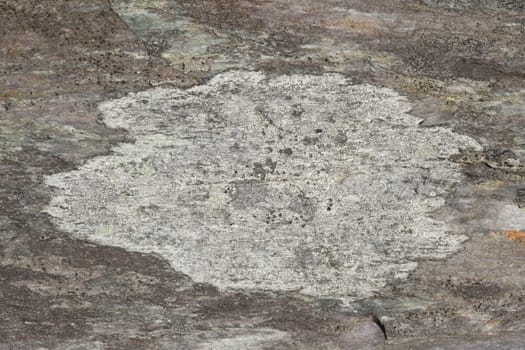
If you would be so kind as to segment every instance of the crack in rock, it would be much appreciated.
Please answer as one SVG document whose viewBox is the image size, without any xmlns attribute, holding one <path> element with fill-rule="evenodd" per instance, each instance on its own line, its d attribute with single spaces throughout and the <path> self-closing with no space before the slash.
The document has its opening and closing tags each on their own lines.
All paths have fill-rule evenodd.
<svg viewBox="0 0 525 350">
<path fill-rule="evenodd" d="M 142 252 L 154 252 L 166 258 L 174 268 L 187 274 L 196 281 L 211 283 L 222 289 L 257 289 L 299 292 L 313 296 L 338 298 L 347 303 L 372 295 L 388 283 L 407 276 L 416 266 L 419 259 L 443 258 L 457 250 L 466 237 L 448 232 L 446 223 L 432 218 L 431 214 L 445 204 L 445 198 L 461 179 L 460 166 L 447 159 L 461 148 L 480 148 L 474 140 L 441 127 L 423 128 L 418 126 L 419 120 L 408 113 L 412 106 L 407 100 L 390 89 L 352 83 L 349 79 L 337 74 L 267 76 L 260 72 L 230 71 L 216 76 L 206 84 L 189 89 L 157 88 L 102 103 L 99 107 L 108 126 L 127 129 L 136 142 L 115 147 L 112 155 L 94 158 L 77 170 L 48 176 L 47 183 L 59 189 L 46 210 L 64 230 L 79 238 Z"/>
</svg>

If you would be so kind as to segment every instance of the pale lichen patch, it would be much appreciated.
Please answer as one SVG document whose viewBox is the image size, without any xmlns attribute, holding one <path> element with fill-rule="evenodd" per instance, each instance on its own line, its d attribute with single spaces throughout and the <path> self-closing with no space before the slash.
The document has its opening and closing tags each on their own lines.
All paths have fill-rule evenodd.
<svg viewBox="0 0 525 350">
<path fill-rule="evenodd" d="M 77 237 L 142 252 L 155 252 L 168 260 L 174 268 L 187 274 L 196 281 L 212 283 L 222 289 L 262 289 L 296 291 L 310 295 L 337 298 L 347 302 L 372 295 L 387 283 L 407 276 L 417 265 L 418 259 L 443 258 L 457 250 L 466 237 L 447 232 L 447 224 L 431 217 L 431 213 L 444 205 L 444 199 L 462 178 L 458 165 L 447 160 L 461 148 L 479 148 L 474 140 L 441 127 L 421 128 L 418 119 L 408 113 L 412 106 L 393 90 L 366 85 L 354 85 L 342 75 L 289 75 L 270 78 L 259 72 L 231 71 L 216 76 L 206 84 L 189 89 L 157 88 L 103 103 L 100 108 L 109 127 L 125 127 L 136 142 L 115 147 L 113 155 L 93 159 L 77 170 L 48 177 L 48 184 L 61 189 L 47 210 L 63 228 Z"/>
</svg>

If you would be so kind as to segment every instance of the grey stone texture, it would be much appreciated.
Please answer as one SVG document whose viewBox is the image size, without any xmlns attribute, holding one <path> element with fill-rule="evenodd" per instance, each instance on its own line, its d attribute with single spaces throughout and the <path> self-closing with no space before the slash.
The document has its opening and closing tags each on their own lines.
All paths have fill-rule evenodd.
<svg viewBox="0 0 525 350">
<path fill-rule="evenodd" d="M 522 349 L 524 344 L 525 294 L 525 218 L 523 194 L 525 187 L 525 26 L 523 1 L 447 0 L 252 1 L 222 0 L 0 0 L 0 349 L 191 349 L 214 348 L 310 349 Z M 175 95 L 188 104 L 171 107 Z M 109 224 L 117 234 L 107 235 Z M 278 244 L 275 237 L 289 237 Z"/>
<path fill-rule="evenodd" d="M 420 128 L 417 118 L 408 114 L 412 105 L 392 90 L 365 85 L 355 85 L 341 75 L 284 75 L 270 78 L 259 72 L 231 71 L 216 76 L 206 84 L 188 90 L 157 88 L 103 103 L 100 107 L 105 123 L 113 128 L 125 128 L 135 142 L 115 147 L 112 155 L 93 159 L 77 170 L 48 177 L 47 184 L 61 188 L 46 211 L 56 217 L 60 227 L 79 238 L 142 252 L 155 252 L 197 282 L 211 283 L 223 290 L 231 288 L 299 292 L 318 297 L 339 298 L 347 302 L 371 296 L 387 283 L 406 277 L 421 258 L 442 258 L 457 250 L 467 237 L 448 233 L 446 223 L 431 218 L 432 213 L 444 205 L 446 197 L 461 179 L 459 167 L 447 159 L 461 148 L 480 148 L 476 141 L 443 128 Z"/>
</svg>

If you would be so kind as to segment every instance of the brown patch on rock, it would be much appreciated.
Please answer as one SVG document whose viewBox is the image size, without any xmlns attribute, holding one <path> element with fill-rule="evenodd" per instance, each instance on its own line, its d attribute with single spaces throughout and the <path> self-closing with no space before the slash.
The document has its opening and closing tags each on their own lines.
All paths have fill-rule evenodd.
<svg viewBox="0 0 525 350">
<path fill-rule="evenodd" d="M 504 230 L 504 232 L 507 236 L 509 240 L 518 241 L 525 241 L 525 231 L 522 231 L 514 229 L 515 230 Z"/>
</svg>

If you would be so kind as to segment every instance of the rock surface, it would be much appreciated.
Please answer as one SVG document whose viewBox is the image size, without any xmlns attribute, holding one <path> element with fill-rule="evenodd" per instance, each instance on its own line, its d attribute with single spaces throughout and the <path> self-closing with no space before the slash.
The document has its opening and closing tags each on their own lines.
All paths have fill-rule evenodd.
<svg viewBox="0 0 525 350">
<path fill-rule="evenodd" d="M 476 349 L 521 349 L 523 344 L 525 244 L 519 237 L 525 229 L 523 206 L 525 146 L 525 15 L 522 1 L 356 1 L 108 0 L 7 0 L 0 3 L 0 179 L 0 349 Z"/>
<path fill-rule="evenodd" d="M 46 184 L 61 188 L 47 212 L 59 219 L 60 227 L 79 238 L 137 251 L 157 253 L 169 261 L 173 267 L 200 283 L 210 283 L 223 290 L 236 289 L 286 291 L 294 290 L 317 297 L 338 298 L 347 303 L 370 296 L 389 283 L 406 276 L 416 265 L 417 259 L 442 258 L 458 249 L 465 236 L 447 234 L 445 223 L 428 217 L 445 203 L 445 198 L 461 179 L 459 167 L 447 159 L 461 148 L 480 148 L 475 141 L 444 128 L 419 128 L 417 119 L 407 113 L 412 107 L 393 91 L 366 85 L 354 85 L 342 76 L 330 74 L 322 76 L 292 75 L 269 78 L 260 73 L 231 71 L 216 76 L 206 84 L 188 90 L 157 88 L 102 104 L 100 109 L 108 126 L 126 129 L 135 142 L 114 148 L 114 155 L 94 159 L 76 171 L 53 175 Z"/>
</svg>

